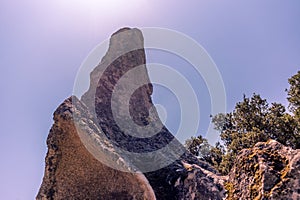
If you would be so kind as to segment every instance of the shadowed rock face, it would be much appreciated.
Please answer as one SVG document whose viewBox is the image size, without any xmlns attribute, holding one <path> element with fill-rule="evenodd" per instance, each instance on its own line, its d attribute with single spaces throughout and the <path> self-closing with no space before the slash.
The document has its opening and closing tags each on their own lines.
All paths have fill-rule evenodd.
<svg viewBox="0 0 300 200">
<path fill-rule="evenodd" d="M 226 184 L 229 191 L 228 199 L 287 199 L 296 200 L 300 199 L 300 150 L 294 150 L 291 148 L 286 147 L 279 143 L 271 139 L 270 141 L 257 143 L 252 149 L 245 149 L 241 151 L 237 158 L 234 166 L 229 176 L 229 182 Z"/>
<path fill-rule="evenodd" d="M 168 132 L 165 127 L 161 126 L 162 129 L 155 132 L 153 136 L 144 135 L 144 138 L 132 136 L 132 132 L 136 135 L 141 136 L 137 129 L 137 126 L 146 126 L 150 124 L 150 120 L 161 123 L 155 109 L 151 119 L 149 115 L 149 111 L 153 106 L 151 96 L 153 88 L 148 76 L 146 66 L 145 52 L 143 45 L 143 37 L 141 32 L 137 29 L 130 29 L 124 28 L 113 34 L 110 43 L 109 50 L 100 63 L 91 74 L 91 85 L 89 91 L 83 95 L 82 100 L 89 108 L 92 108 L 98 123 L 108 138 L 118 147 L 127 151 L 139 153 L 151 152 L 160 149 L 174 139 L 173 135 Z M 116 86 L 120 80 L 130 73 L 132 74 L 119 88 L 120 95 L 115 98 L 111 97 L 116 90 Z M 123 120 L 124 127 L 120 127 L 115 118 L 118 117 Z M 117 113 L 113 115 L 111 102 L 115 102 Z M 138 88 L 132 93 L 131 89 L 135 84 Z M 136 126 L 130 126 L 128 121 L 132 121 Z M 129 105 L 126 104 L 126 97 L 129 97 Z M 126 115 L 128 109 L 130 116 Z M 125 133 L 124 129 L 128 130 Z"/>
<path fill-rule="evenodd" d="M 153 188 L 158 199 L 221 199 L 224 195 L 224 190 L 222 184 L 223 178 L 216 175 L 212 179 L 211 175 L 217 172 L 207 164 L 202 162 L 186 151 L 182 144 L 170 133 L 166 127 L 162 125 L 155 108 L 150 116 L 149 110 L 154 107 L 151 99 L 152 89 L 152 85 L 147 74 L 145 54 L 142 33 L 137 29 L 130 29 L 126 28 L 120 30 L 112 36 L 107 54 L 102 59 L 101 63 L 95 68 L 91 74 L 91 81 L 89 90 L 82 97 L 82 101 L 94 112 L 96 120 L 106 136 L 116 147 L 126 150 L 122 154 L 130 159 L 132 164 L 144 173 Z M 111 107 L 111 102 L 117 102 L 117 117 L 134 121 L 134 123 L 142 127 L 161 125 L 161 128 L 153 134 L 150 130 L 148 135 L 144 135 L 141 139 L 141 134 L 134 126 L 127 127 L 127 132 L 117 124 Z M 169 145 L 168 151 L 152 156 L 148 158 L 131 157 L 125 152 L 144 153 L 155 152 Z M 120 95 L 115 98 L 112 97 L 120 80 L 130 74 L 128 81 L 119 88 Z M 184 167 L 183 162 L 198 165 L 189 171 Z M 130 88 L 133 84 L 139 86 L 133 93 Z M 126 116 L 126 109 L 129 110 L 130 116 Z M 138 137 L 133 136 L 127 133 L 136 133 Z M 168 163 L 161 163 L 169 159 Z M 191 181 L 184 181 L 189 177 Z M 130 96 L 129 100 L 124 97 Z M 158 123 L 152 125 L 153 121 Z M 155 166 L 162 166 L 160 169 Z"/>
</svg>

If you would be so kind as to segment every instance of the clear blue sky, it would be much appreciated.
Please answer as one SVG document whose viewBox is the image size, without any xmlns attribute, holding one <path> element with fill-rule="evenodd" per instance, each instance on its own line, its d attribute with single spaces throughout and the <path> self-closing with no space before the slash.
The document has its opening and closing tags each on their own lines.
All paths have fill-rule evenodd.
<svg viewBox="0 0 300 200">
<path fill-rule="evenodd" d="M 95 0 L 54 0 L 48 1 L 26 0 L 22 1 L 14 0 L 1 0 L 0 5 L 0 82 L 1 94 L 0 107 L 1 111 L 0 118 L 0 151 L 1 155 L 0 174 L 0 199 L 10 200 L 33 199 L 36 195 L 42 179 L 44 170 L 44 159 L 46 152 L 46 138 L 52 123 L 52 114 L 56 107 L 67 97 L 71 95 L 74 81 L 78 68 L 91 49 L 100 42 L 107 38 L 115 31 L 124 26 L 135 27 L 163 27 L 177 30 L 191 36 L 207 50 L 217 65 L 222 75 L 226 89 L 228 110 L 231 110 L 236 102 L 241 100 L 243 93 L 250 95 L 255 91 L 271 101 L 276 101 L 286 104 L 284 89 L 288 87 L 287 79 L 300 69 L 300 1 L 294 0 L 284 1 L 274 0 L 228 1 L 200 0 L 183 1 L 165 0 L 117 0 L 113 5 L 114 0 L 96 2 Z M 209 119 L 206 113 L 203 117 L 203 126 L 200 132 L 206 128 Z M 160 61 L 160 58 L 155 58 L 149 53 L 149 59 Z M 207 107 L 204 94 L 202 108 Z"/>
</svg>

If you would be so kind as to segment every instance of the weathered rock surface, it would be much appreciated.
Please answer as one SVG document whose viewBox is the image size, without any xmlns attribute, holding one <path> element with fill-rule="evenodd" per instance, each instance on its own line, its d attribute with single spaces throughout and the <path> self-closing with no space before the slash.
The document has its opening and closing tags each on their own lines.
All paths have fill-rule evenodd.
<svg viewBox="0 0 300 200">
<path fill-rule="evenodd" d="M 229 175 L 229 180 L 226 184 L 228 191 L 228 199 L 271 199 L 277 200 L 279 199 L 300 200 L 300 150 L 294 150 L 279 143 L 273 140 L 257 143 L 252 149 L 245 149 L 240 152 L 233 168 Z"/>
<path fill-rule="evenodd" d="M 54 200 L 67 199 L 125 199 L 134 199 L 138 200 L 142 199 L 153 200 L 155 196 L 152 189 L 144 175 L 140 173 L 129 173 L 110 168 L 96 159 L 85 147 L 80 139 L 78 132 L 84 132 L 90 134 L 95 140 L 98 139 L 98 149 L 104 158 L 120 157 L 114 150 L 109 141 L 96 138 L 100 131 L 94 123 L 86 107 L 75 97 L 70 97 L 61 104 L 54 113 L 54 122 L 47 140 L 48 150 L 46 161 L 46 167 L 42 185 L 36 199 Z M 128 164 L 123 161 L 116 159 L 116 163 L 125 167 Z M 80 118 L 80 127 L 77 127 L 75 118 Z"/>
<path fill-rule="evenodd" d="M 151 100 L 152 88 L 147 72 L 142 32 L 137 29 L 124 28 L 113 34 L 107 54 L 103 57 L 101 63 L 91 72 L 91 81 L 89 90 L 83 95 L 81 101 L 75 97 L 67 99 L 54 113 L 54 123 L 47 140 L 48 147 L 45 174 L 37 199 L 160 199 L 164 200 L 187 199 L 212 199 L 217 200 L 225 197 L 223 183 L 226 178 L 221 176 L 208 164 L 200 161 L 188 152 L 176 139 L 161 122 Z M 139 127 L 155 130 L 154 134 L 150 131 L 142 132 Z M 118 85 L 119 81 L 126 76 L 124 84 Z M 117 87 L 120 95 L 113 96 Z M 116 121 L 116 117 L 123 120 L 120 124 Z M 112 101 L 115 105 L 116 113 L 112 109 Z M 139 126 L 130 126 L 131 121 Z M 136 91 L 131 90 L 137 85 Z"/>
<path fill-rule="evenodd" d="M 94 113 L 98 123 L 105 134 L 115 146 L 126 150 L 122 154 L 129 158 L 132 164 L 145 173 L 146 176 L 155 192 L 157 199 L 222 199 L 224 196 L 224 190 L 222 184 L 223 177 L 217 176 L 215 170 L 207 164 L 200 161 L 188 152 L 183 146 L 168 130 L 161 122 L 155 109 L 149 112 L 154 107 L 151 99 L 152 87 L 147 73 L 143 36 L 140 30 L 124 28 L 120 30 L 111 37 L 109 50 L 99 65 L 94 70 L 91 74 L 91 84 L 87 93 L 83 95 L 82 99 Z M 150 135 L 144 135 L 134 126 L 125 127 L 127 132 L 120 128 L 116 121 L 116 116 L 123 119 L 133 120 L 135 124 L 144 127 L 148 126 L 150 131 L 144 133 Z M 116 90 L 117 86 L 121 79 L 129 75 L 126 84 L 122 84 L 119 90 L 121 95 L 113 98 L 113 94 Z M 190 172 L 184 167 L 183 162 L 197 166 Z M 111 102 L 117 102 L 115 107 L 118 107 L 118 114 L 113 114 Z M 142 158 L 137 155 L 134 157 L 128 155 L 127 152 L 141 153 Z M 167 146 L 167 151 L 157 153 L 158 151 Z M 138 86 L 133 93 L 131 87 Z M 130 116 L 126 115 L 126 109 L 129 110 Z M 145 157 L 145 153 L 150 153 L 149 157 Z M 134 132 L 138 137 L 131 136 Z M 125 120 L 125 126 L 130 123 Z M 157 130 L 154 135 L 151 130 Z M 128 95 L 131 99 L 125 99 Z M 155 127 L 160 127 L 159 129 L 155 129 Z"/>
</svg>

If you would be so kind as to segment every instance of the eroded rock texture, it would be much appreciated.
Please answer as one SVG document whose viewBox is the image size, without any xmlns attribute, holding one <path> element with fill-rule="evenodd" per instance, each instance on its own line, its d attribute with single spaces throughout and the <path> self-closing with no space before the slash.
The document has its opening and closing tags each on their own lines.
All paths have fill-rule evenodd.
<svg viewBox="0 0 300 200">
<path fill-rule="evenodd" d="M 42 185 L 37 196 L 37 199 L 45 200 L 86 199 L 104 200 L 109 199 L 134 199 L 138 200 L 142 199 L 153 200 L 155 196 L 151 187 L 142 173 L 132 173 L 124 172 L 110 168 L 97 160 L 85 147 L 79 137 L 78 131 L 88 133 L 98 140 L 98 149 L 100 153 L 103 152 L 103 157 L 113 157 L 113 153 L 117 159 L 119 156 L 114 150 L 109 141 L 103 139 L 98 139 L 97 136 L 100 131 L 92 120 L 87 108 L 75 97 L 70 97 L 61 104 L 54 113 L 54 122 L 47 140 L 48 151 L 46 159 L 46 167 Z M 74 123 L 74 119 L 80 116 L 81 126 L 77 128 Z M 126 167 L 127 163 L 117 160 L 115 162 Z"/>
<path fill-rule="evenodd" d="M 238 156 L 232 171 L 229 175 L 229 181 L 226 185 L 228 192 L 228 199 L 270 199 L 274 200 L 281 199 L 300 200 L 300 150 L 294 150 L 283 145 L 271 139 L 270 141 L 257 143 L 253 148 L 242 150 Z"/>
</svg>

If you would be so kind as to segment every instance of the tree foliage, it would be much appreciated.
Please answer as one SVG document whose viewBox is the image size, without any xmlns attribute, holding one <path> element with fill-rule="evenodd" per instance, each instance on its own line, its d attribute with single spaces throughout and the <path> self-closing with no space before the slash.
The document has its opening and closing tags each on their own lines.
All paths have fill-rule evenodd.
<svg viewBox="0 0 300 200">
<path fill-rule="evenodd" d="M 220 135 L 222 140 L 228 149 L 234 153 L 236 153 L 244 148 L 249 148 L 258 142 L 265 141 L 269 139 L 273 139 L 285 145 L 295 148 L 299 148 L 299 141 L 297 141 L 297 134 L 295 130 L 297 125 L 297 121 L 294 116 L 288 113 L 283 105 L 278 103 L 273 103 L 269 105 L 266 99 L 262 99 L 259 94 L 254 94 L 250 99 L 244 96 L 243 101 L 236 104 L 235 108 L 232 112 L 225 114 L 220 114 L 214 117 L 211 121 L 215 124 L 215 128 L 220 131 Z"/>
<path fill-rule="evenodd" d="M 290 88 L 287 90 L 288 94 L 289 107 L 290 109 L 299 120 L 300 116 L 300 71 L 298 71 L 298 73 L 293 76 L 292 77 L 288 79 L 289 85 L 290 83 Z"/>
<path fill-rule="evenodd" d="M 237 103 L 233 111 L 225 114 L 223 113 L 217 115 L 212 118 L 215 127 L 220 133 L 220 137 L 225 148 L 219 143 L 214 147 L 210 146 L 209 151 L 201 157 L 213 165 L 223 173 L 227 174 L 230 170 L 233 164 L 235 158 L 239 151 L 245 148 L 251 148 L 258 142 L 263 142 L 269 139 L 273 139 L 285 145 L 296 149 L 300 148 L 300 75 L 300 70 L 297 74 L 288 79 L 290 86 L 287 91 L 288 95 L 289 107 L 290 113 L 286 111 L 286 109 L 281 103 L 272 103 L 270 104 L 258 94 L 254 94 L 250 97 L 243 96 L 242 101 Z M 188 144 L 192 144 L 189 149 L 195 155 L 199 156 L 199 151 L 198 147 L 205 145 L 207 146 L 207 140 L 201 137 L 202 138 L 191 138 Z"/>
<path fill-rule="evenodd" d="M 202 159 L 202 158 L 204 159 L 209 153 L 209 151 L 211 147 L 208 142 L 207 139 L 204 138 L 200 135 L 196 137 L 191 137 L 191 139 L 188 139 L 185 143 L 185 145 L 190 152 L 194 155 Z"/>
</svg>

